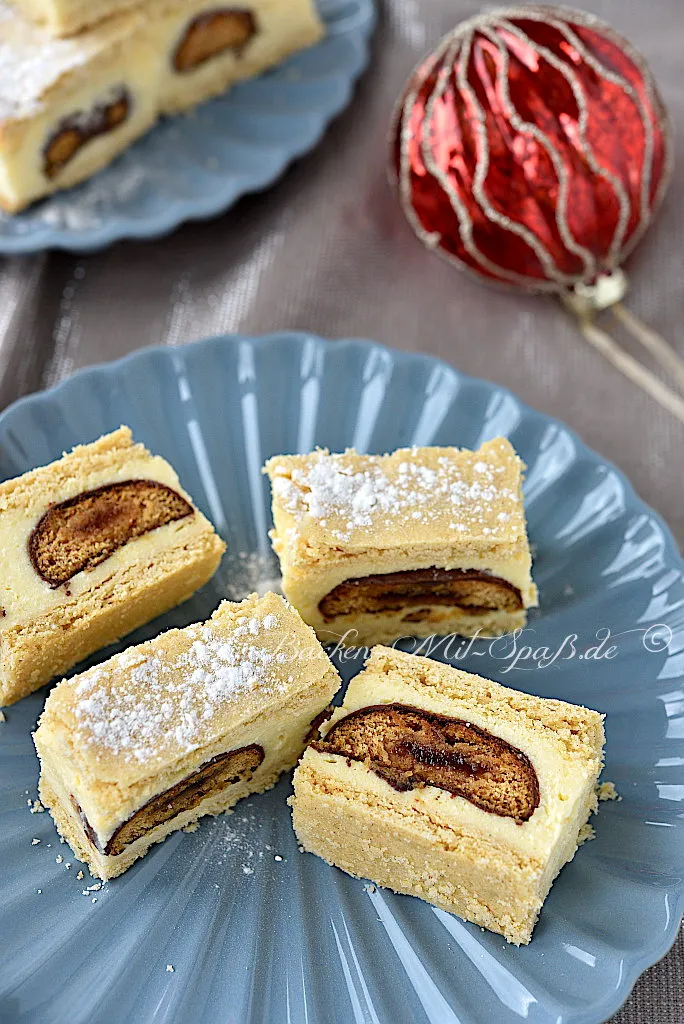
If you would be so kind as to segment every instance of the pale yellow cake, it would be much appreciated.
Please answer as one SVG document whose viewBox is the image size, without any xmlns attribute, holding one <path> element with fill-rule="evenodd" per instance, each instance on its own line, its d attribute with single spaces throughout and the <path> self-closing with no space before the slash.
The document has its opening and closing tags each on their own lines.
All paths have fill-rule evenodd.
<svg viewBox="0 0 684 1024">
<path fill-rule="evenodd" d="M 577 850 L 581 830 L 596 807 L 596 784 L 601 770 L 604 735 L 600 713 L 557 700 L 537 698 L 430 660 L 383 647 L 374 648 L 364 671 L 352 680 L 342 706 L 320 730 L 321 738 L 308 747 L 294 775 L 293 822 L 301 847 L 354 875 L 420 898 L 519 944 L 528 943 L 543 903 L 558 872 Z"/>
<path fill-rule="evenodd" d="M 324 31 L 312 0 L 253 0 L 249 7 L 225 8 L 204 0 L 153 0 L 103 20 L 70 38 L 56 38 L 15 8 L 0 0 L 0 206 L 13 213 L 41 197 L 71 186 L 95 173 L 152 126 L 160 114 L 185 109 L 226 90 L 233 82 L 254 76 L 320 39 Z M 55 19 L 86 8 L 79 3 L 26 0 L 33 14 L 55 27 Z M 88 6 L 94 15 L 100 4 Z"/>
<path fill-rule="evenodd" d="M 167 113 L 185 109 L 224 91 L 235 82 L 252 77 L 279 63 L 294 52 L 314 44 L 323 37 L 323 27 L 312 0 L 255 0 L 246 7 L 218 7 L 215 0 L 160 0 L 158 7 L 150 9 L 149 32 L 156 52 L 163 55 L 158 93 L 160 110 Z"/>
<path fill-rule="evenodd" d="M 256 594 L 239 603 L 223 602 L 208 622 L 165 633 L 59 685 L 50 693 L 34 739 L 41 762 L 40 797 L 54 818 L 60 833 L 95 875 L 106 880 L 123 872 L 154 843 L 205 815 L 223 812 L 244 796 L 268 789 L 300 756 L 315 719 L 331 700 L 341 681 L 311 630 L 284 600 L 270 592 L 260 599 Z"/>
<path fill-rule="evenodd" d="M 65 672 L 83 658 L 192 596 L 214 573 L 226 546 L 202 513 L 195 507 L 169 463 L 134 442 L 129 429 L 124 427 L 90 444 L 79 446 L 59 460 L 0 485 L 0 704 L 11 703 Z"/>
<path fill-rule="evenodd" d="M 339 455 L 321 449 L 308 455 L 275 456 L 264 467 L 272 482 L 274 528 L 271 541 L 280 561 L 285 594 L 324 642 L 369 645 L 391 642 L 402 636 L 426 637 L 435 634 L 498 635 L 525 625 L 527 609 L 537 604 L 537 590 L 531 578 L 531 562 L 522 497 L 523 464 L 506 438 L 496 438 L 475 451 L 445 447 L 401 449 L 386 455 L 361 455 L 350 449 Z"/>
<path fill-rule="evenodd" d="M 137 12 L 124 13 L 73 39 L 53 39 L 44 28 L 35 26 L 0 0 L 0 207 L 15 213 L 39 197 L 71 186 L 100 170 L 153 124 L 157 116 L 157 90 L 161 72 L 161 58 L 149 40 L 144 18 Z"/>
</svg>

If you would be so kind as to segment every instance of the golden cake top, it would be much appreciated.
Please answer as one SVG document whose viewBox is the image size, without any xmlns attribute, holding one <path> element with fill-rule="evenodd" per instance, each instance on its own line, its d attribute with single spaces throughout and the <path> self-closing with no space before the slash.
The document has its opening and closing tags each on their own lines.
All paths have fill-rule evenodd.
<svg viewBox="0 0 684 1024">
<path fill-rule="evenodd" d="M 3 0 L 0 0 L 0 122 L 33 116 L 49 93 L 62 79 L 82 68 L 101 53 L 129 36 L 143 22 L 136 13 L 127 13 L 112 18 L 92 29 L 70 38 L 56 39 L 45 29 L 32 23 Z"/>
<path fill-rule="evenodd" d="M 337 455 L 321 449 L 307 455 L 276 456 L 267 462 L 265 469 L 272 481 L 276 551 L 294 561 L 312 558 L 315 550 L 329 548 L 340 554 L 352 554 L 371 547 L 381 549 L 431 543 L 492 548 L 511 547 L 527 540 L 521 487 L 523 464 L 508 440 L 498 437 L 474 451 L 452 447 L 413 447 L 382 455 L 362 455 L 351 449 Z"/>
<path fill-rule="evenodd" d="M 62 681 L 49 695 L 39 725 L 40 731 L 52 733 L 55 744 L 68 746 L 70 755 L 83 771 L 103 781 L 134 783 L 197 749 L 204 748 L 241 721 L 248 721 L 269 707 L 275 697 L 296 693 L 300 686 L 328 677 L 334 670 L 312 631 L 282 598 L 270 592 L 263 597 L 252 595 L 241 603 L 224 602 L 207 622 L 169 631 L 148 642 L 131 648 L 72 679 Z"/>
</svg>

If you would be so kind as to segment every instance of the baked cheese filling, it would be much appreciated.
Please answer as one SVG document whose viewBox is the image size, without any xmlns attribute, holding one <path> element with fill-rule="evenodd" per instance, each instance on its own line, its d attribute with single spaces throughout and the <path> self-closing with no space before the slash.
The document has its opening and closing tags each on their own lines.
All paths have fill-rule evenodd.
<svg viewBox="0 0 684 1024">
<path fill-rule="evenodd" d="M 214 57 L 232 51 L 237 55 L 241 54 L 248 43 L 257 32 L 256 18 L 248 9 L 219 8 L 201 13 L 189 22 L 178 44 L 173 57 L 173 66 L 176 72 L 183 73 L 190 72 Z"/>
<path fill-rule="evenodd" d="M 464 798 L 483 810 L 521 822 L 528 821 L 539 804 L 540 796 L 538 777 L 532 764 L 524 753 L 506 741 L 465 721 L 397 703 L 364 707 L 338 720 L 322 740 L 315 741 L 311 746 L 321 753 L 338 755 L 364 763 L 396 790 L 402 792 L 425 786 L 433 786 Z"/>
<path fill-rule="evenodd" d="M 456 606 L 467 612 L 475 614 L 490 610 L 503 611 L 516 611 L 524 608 L 520 590 L 508 581 L 479 570 L 427 568 L 372 575 L 343 581 L 320 600 L 318 609 L 327 621 L 346 615 L 362 613 L 377 613 L 431 605 Z"/>
<path fill-rule="evenodd" d="M 264 750 L 259 744 L 251 744 L 216 756 L 201 766 L 189 776 L 147 802 L 126 821 L 117 828 L 103 847 L 97 835 L 72 794 L 72 802 L 81 820 L 85 834 L 95 849 L 107 856 L 118 856 L 133 842 L 181 814 L 198 806 L 207 798 L 250 778 L 264 760 Z"/>
<path fill-rule="evenodd" d="M 129 480 L 101 486 L 54 505 L 45 512 L 30 535 L 28 543 L 29 556 L 36 573 L 54 588 L 66 583 L 82 570 L 97 566 L 130 541 L 169 523 L 194 515 L 193 505 L 171 488 L 155 480 Z"/>
<path fill-rule="evenodd" d="M 113 131 L 128 120 L 132 105 L 132 99 L 128 90 L 122 86 L 113 91 L 110 100 L 97 102 L 89 111 L 78 111 L 63 118 L 47 140 L 43 153 L 43 172 L 48 179 L 54 178 L 90 140 Z"/>
</svg>

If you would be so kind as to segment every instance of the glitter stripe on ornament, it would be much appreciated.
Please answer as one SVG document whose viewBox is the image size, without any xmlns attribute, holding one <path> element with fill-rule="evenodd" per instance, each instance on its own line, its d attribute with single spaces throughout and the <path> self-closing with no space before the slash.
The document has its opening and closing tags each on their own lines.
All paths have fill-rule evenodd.
<svg viewBox="0 0 684 1024">
<path fill-rule="evenodd" d="M 566 248 L 580 257 L 584 264 L 586 277 L 596 273 L 596 261 L 592 253 L 573 239 L 567 219 L 568 175 L 560 153 L 550 140 L 546 138 L 538 127 L 522 119 L 515 108 L 510 96 L 507 77 L 509 66 L 508 51 L 500 37 L 488 30 L 483 30 L 496 44 L 502 59 L 497 72 L 497 81 L 500 85 L 504 104 L 508 109 L 510 123 L 522 134 L 529 134 L 536 138 L 549 154 L 558 178 L 559 190 L 556 211 L 556 223 Z M 587 110 L 580 85 L 575 76 L 570 73 L 556 60 L 551 52 L 542 47 L 536 46 L 511 24 L 502 20 L 501 24 L 545 58 L 563 74 L 573 91 L 579 110 L 578 134 L 583 146 L 587 160 L 597 173 L 601 172 L 586 141 L 584 134 Z M 561 283 L 572 284 L 574 279 L 559 274 L 556 279 Z"/>
</svg>

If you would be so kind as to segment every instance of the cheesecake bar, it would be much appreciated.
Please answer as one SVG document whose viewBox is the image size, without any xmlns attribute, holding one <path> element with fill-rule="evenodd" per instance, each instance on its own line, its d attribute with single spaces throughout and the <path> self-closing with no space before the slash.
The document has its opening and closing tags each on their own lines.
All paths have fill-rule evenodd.
<svg viewBox="0 0 684 1024">
<path fill-rule="evenodd" d="M 301 846 L 349 873 L 420 898 L 519 944 L 528 943 L 543 903 L 558 872 L 577 850 L 582 827 L 596 807 L 596 785 L 601 768 L 604 734 L 601 714 L 557 700 L 537 698 L 433 661 L 389 648 L 375 647 L 364 670 L 352 680 L 341 708 L 320 729 L 320 736 L 307 749 L 294 775 L 293 822 Z"/>
<path fill-rule="evenodd" d="M 157 90 L 160 74 L 160 59 L 145 30 L 145 19 L 137 12 L 124 13 L 73 39 L 53 39 L 45 29 L 34 25 L 0 0 L 0 207 L 14 213 L 40 197 L 71 186 L 101 169 L 153 124 L 157 116 Z"/>
<path fill-rule="evenodd" d="M 142 444 L 134 443 L 129 429 L 124 427 L 90 444 L 79 446 L 56 462 L 0 484 L 0 704 L 9 704 L 32 692 L 88 655 L 189 598 L 215 571 L 226 546 L 181 486 L 173 468 L 163 458 L 151 455 Z"/>
<path fill-rule="evenodd" d="M 217 5 L 215 0 L 162 0 L 149 8 L 149 32 L 156 52 L 162 56 L 160 81 L 158 89 L 160 111 L 166 113 L 182 110 L 225 91 L 234 82 L 255 76 L 267 68 L 274 66 L 293 53 L 317 42 L 323 36 L 323 27 L 312 0 L 254 0 L 246 6 L 234 7 Z"/>
<path fill-rule="evenodd" d="M 337 690 L 340 680 L 311 630 L 283 599 L 270 592 L 260 599 L 256 594 L 239 603 L 224 602 L 206 623 L 169 631 L 59 685 L 50 694 L 34 738 L 41 765 L 39 790 L 42 803 L 49 809 L 62 836 L 96 876 L 106 880 L 122 873 L 153 844 L 204 815 L 222 813 L 248 794 L 264 791 L 297 762 L 315 721 Z"/>
<path fill-rule="evenodd" d="M 537 592 L 531 578 L 531 560 L 521 491 L 523 464 L 506 438 L 496 438 L 475 451 L 446 447 L 401 449 L 386 455 L 361 455 L 352 450 L 336 455 L 322 449 L 307 455 L 278 456 L 269 460 L 265 468 L 272 481 L 273 546 L 280 559 L 285 594 L 323 641 L 365 645 L 389 643 L 403 636 L 427 637 L 435 634 L 498 635 L 525 625 L 527 609 L 537 604 Z"/>
</svg>

